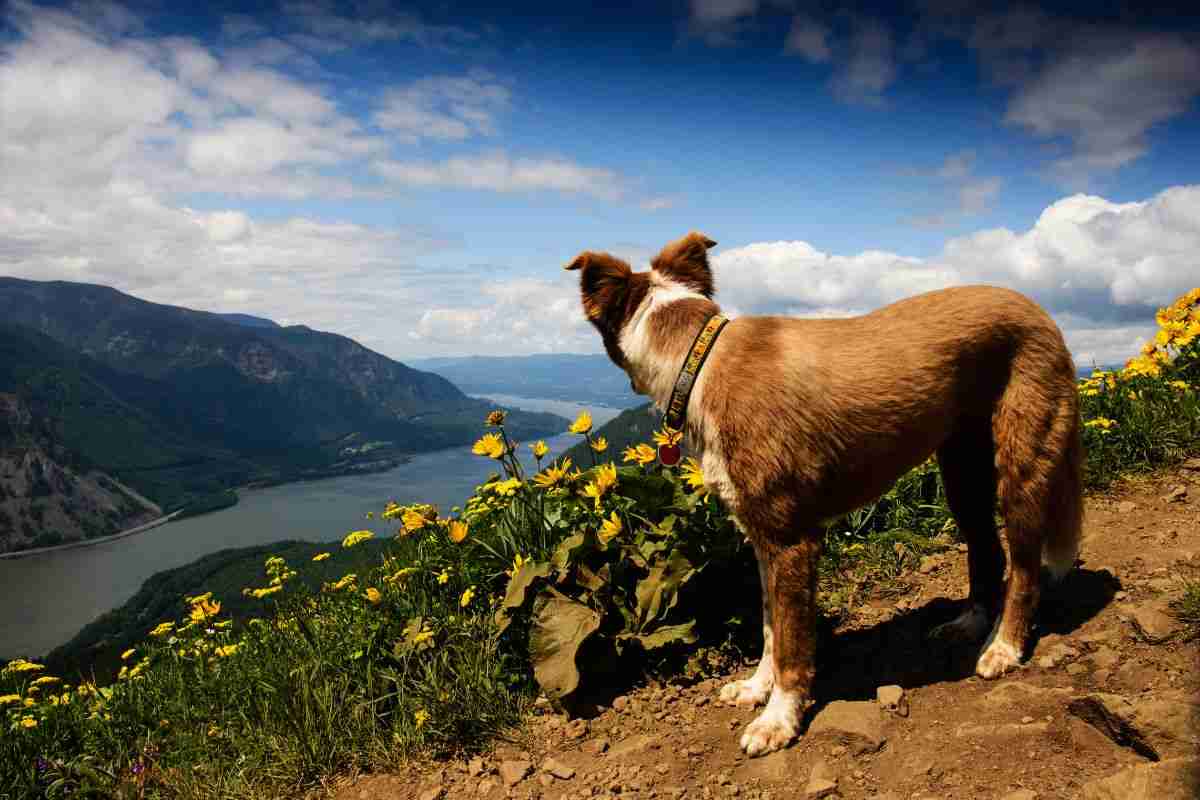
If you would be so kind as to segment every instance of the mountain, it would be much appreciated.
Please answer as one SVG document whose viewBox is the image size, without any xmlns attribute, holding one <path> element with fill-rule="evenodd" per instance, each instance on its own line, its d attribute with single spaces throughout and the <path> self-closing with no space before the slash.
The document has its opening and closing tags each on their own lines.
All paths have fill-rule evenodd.
<svg viewBox="0 0 1200 800">
<path fill-rule="evenodd" d="M 543 355 L 503 357 L 481 356 L 432 358 L 412 360 L 412 364 L 445 377 L 469 394 L 484 395 L 491 393 L 597 403 L 622 408 L 641 403 L 644 399 L 632 392 L 627 375 L 612 363 L 606 355 L 549 354 Z"/>
<path fill-rule="evenodd" d="M 273 482 L 391 466 L 405 454 L 465 444 L 477 437 L 490 404 L 469 397 L 442 376 L 409 368 L 346 338 L 300 326 L 247 325 L 220 315 L 146 302 L 104 286 L 0 278 L 0 394 L 8 397 L 11 422 L 0 456 L 10 460 L 36 449 L 56 456 L 52 461 L 104 475 L 135 490 L 166 511 L 211 503 L 230 487 L 249 482 Z M 509 416 L 509 432 L 523 440 L 563 430 L 566 421 L 553 415 L 515 412 Z M 39 530 L 78 539 L 82 530 Z M 31 538 L 9 539 L 7 550 Z"/>
<path fill-rule="evenodd" d="M 280 327 L 277 323 L 272 320 L 251 315 L 236 313 L 222 313 L 217 315 L 225 320 L 248 327 L 265 328 L 276 328 Z"/>
</svg>

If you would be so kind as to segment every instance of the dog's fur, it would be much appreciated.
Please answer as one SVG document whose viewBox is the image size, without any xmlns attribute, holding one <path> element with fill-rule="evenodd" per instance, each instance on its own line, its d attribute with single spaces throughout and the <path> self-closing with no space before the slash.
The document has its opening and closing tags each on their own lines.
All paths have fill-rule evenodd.
<svg viewBox="0 0 1200 800">
<path fill-rule="evenodd" d="M 726 685 L 721 696 L 731 702 L 768 705 L 741 738 L 742 749 L 754 756 L 782 748 L 796 736 L 814 674 L 816 576 L 823 520 L 841 515 L 882 495 L 898 477 L 933 454 L 937 455 L 950 508 L 969 546 L 970 597 L 962 616 L 934 631 L 935 636 L 978 640 L 992 628 L 977 663 L 977 674 L 992 679 L 1017 666 L 1025 652 L 1039 592 L 1039 567 L 1042 559 L 1056 578 L 1074 566 L 1082 523 L 1080 434 L 1075 369 L 1058 327 L 1038 305 L 1012 290 L 974 285 L 917 295 L 856 318 L 811 320 L 764 316 L 733 318 L 717 340 L 695 384 L 687 409 L 686 440 L 699 452 L 706 483 L 721 498 L 756 550 L 763 590 L 765 653 L 754 677 Z M 663 409 L 692 340 L 710 315 L 718 312 L 707 252 L 716 243 L 695 231 L 662 249 L 649 272 L 636 273 L 624 262 L 606 253 L 583 252 L 566 268 L 580 270 L 582 305 L 614 362 L 629 374 L 632 385 Z M 993 518 L 997 498 L 1006 522 L 1009 576 L 1005 586 L 1005 555 Z"/>
</svg>

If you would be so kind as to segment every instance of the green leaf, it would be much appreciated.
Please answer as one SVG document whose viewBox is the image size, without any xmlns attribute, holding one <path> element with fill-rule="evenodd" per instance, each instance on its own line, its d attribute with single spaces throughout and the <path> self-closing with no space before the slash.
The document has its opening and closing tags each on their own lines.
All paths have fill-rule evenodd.
<svg viewBox="0 0 1200 800">
<path fill-rule="evenodd" d="M 553 699 L 559 699 L 573 692 L 578 686 L 580 678 L 575 657 L 585 640 L 599 628 L 602 619 L 599 613 L 548 587 L 535 597 L 529 644 L 529 650 L 535 678 L 543 690 Z"/>
<path fill-rule="evenodd" d="M 659 562 L 652 567 L 648 575 L 638 582 L 636 593 L 638 612 L 638 630 L 642 630 L 651 622 L 664 616 L 675 605 L 678 595 L 678 589 L 694 575 L 696 570 L 689 560 L 679 551 L 675 551 L 665 560 Z"/>
<path fill-rule="evenodd" d="M 622 467 L 619 471 L 619 478 L 615 491 L 618 495 L 632 499 L 643 514 L 650 515 L 671 504 L 675 496 L 675 483 L 661 476 L 644 474 L 635 468 Z"/>
<path fill-rule="evenodd" d="M 524 605 L 527 591 L 535 579 L 548 577 L 552 566 L 547 562 L 525 562 L 510 578 L 504 599 L 495 613 L 495 621 L 501 633 L 507 628 L 511 621 L 511 612 Z"/>
<path fill-rule="evenodd" d="M 680 624 L 661 627 L 652 633 L 636 637 L 643 647 L 648 650 L 655 649 L 673 643 L 694 643 L 698 638 L 694 631 L 695 620 Z"/>
<path fill-rule="evenodd" d="M 565 572 L 570 563 L 575 550 L 582 546 L 585 542 L 586 536 L 581 532 L 568 537 L 561 542 L 553 555 L 551 556 L 550 563 L 557 572 Z"/>
</svg>

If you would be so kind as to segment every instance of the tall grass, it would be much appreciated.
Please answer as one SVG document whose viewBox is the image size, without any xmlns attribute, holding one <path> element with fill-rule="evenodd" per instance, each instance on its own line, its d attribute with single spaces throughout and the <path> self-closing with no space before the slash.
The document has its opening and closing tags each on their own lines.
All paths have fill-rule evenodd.
<svg viewBox="0 0 1200 800">
<path fill-rule="evenodd" d="M 526 476 L 498 411 L 474 451 L 496 461 L 499 472 L 449 517 L 428 505 L 388 506 L 379 523 L 395 533 L 371 567 L 314 583 L 311 577 L 325 559 L 319 554 L 303 565 L 273 555 L 237 604 L 257 603 L 257 617 L 231 619 L 232 598 L 186 597 L 183 616 L 157 624 L 124 655 L 117 679 L 106 686 L 48 675 L 40 665 L 14 660 L 0 671 L 0 798 L 52 797 L 293 798 L 346 771 L 388 769 L 417 753 L 444 754 L 477 748 L 520 719 L 538 690 L 557 696 L 609 677 L 598 666 L 640 669 L 721 641 L 729 632 L 728 604 L 712 605 L 734 585 L 757 583 L 748 550 L 720 504 L 706 492 L 698 465 L 659 467 L 650 446 L 626 448 L 620 468 L 585 418 L 571 426 L 589 446 L 589 466 L 543 462 L 544 450 L 535 444 L 539 472 Z M 1200 434 L 1197 384 L 1200 380 L 1200 289 L 1159 313 L 1160 335 L 1120 372 L 1095 374 L 1080 384 L 1090 487 L 1103 487 L 1127 472 L 1154 468 L 1195 451 Z M 828 527 L 821 575 L 830 614 L 854 603 L 954 537 L 936 468 L 927 462 L 903 477 L 887 495 Z M 1190 584 L 1177 611 L 1195 624 L 1196 593 Z M 342 540 L 341 549 L 360 547 L 371 534 L 356 531 Z"/>
</svg>

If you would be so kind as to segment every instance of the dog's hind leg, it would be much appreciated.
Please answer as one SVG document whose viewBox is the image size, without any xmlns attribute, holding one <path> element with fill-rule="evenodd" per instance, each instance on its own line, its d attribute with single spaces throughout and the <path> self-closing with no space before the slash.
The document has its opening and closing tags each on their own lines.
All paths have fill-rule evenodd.
<svg viewBox="0 0 1200 800">
<path fill-rule="evenodd" d="M 992 631 L 976 666 L 977 675 L 993 679 L 1018 666 L 1027 648 L 1040 591 L 1039 576 L 1044 547 L 1061 563 L 1073 563 L 1081 519 L 1077 396 L 1070 359 L 1064 348 L 1061 353 L 1043 353 L 1034 357 L 1059 368 L 1054 372 L 1041 372 L 1019 362 L 1014 364 L 1014 374 L 995 412 L 993 426 L 997 449 L 998 489 L 1005 521 L 1009 558 L 1009 575 L 1003 610 Z"/>
<path fill-rule="evenodd" d="M 995 524 L 995 510 L 997 482 L 994 446 L 989 420 L 968 424 L 952 435 L 939 449 L 937 455 L 948 505 L 968 546 L 969 595 L 966 607 L 958 617 L 933 629 L 929 637 L 946 641 L 977 642 L 987 635 L 992 620 L 999 611 L 1003 596 L 1004 553 Z"/>
<path fill-rule="evenodd" d="M 798 735 L 801 718 L 811 701 L 811 688 L 815 672 L 817 563 L 820 551 L 820 539 L 815 536 L 807 536 L 798 543 L 785 546 L 770 544 L 762 548 L 767 567 L 764 591 L 771 596 L 774 674 L 775 682 L 765 709 L 747 727 L 740 740 L 740 747 L 751 757 L 767 754 L 785 747 Z"/>
<path fill-rule="evenodd" d="M 762 656 L 753 675 L 747 679 L 733 681 L 722 687 L 719 697 L 721 701 L 741 706 L 756 706 L 766 702 L 775 683 L 771 599 L 771 594 L 768 590 L 768 584 L 765 557 L 756 543 L 755 552 L 762 596 L 762 617 L 763 649 Z"/>
</svg>

